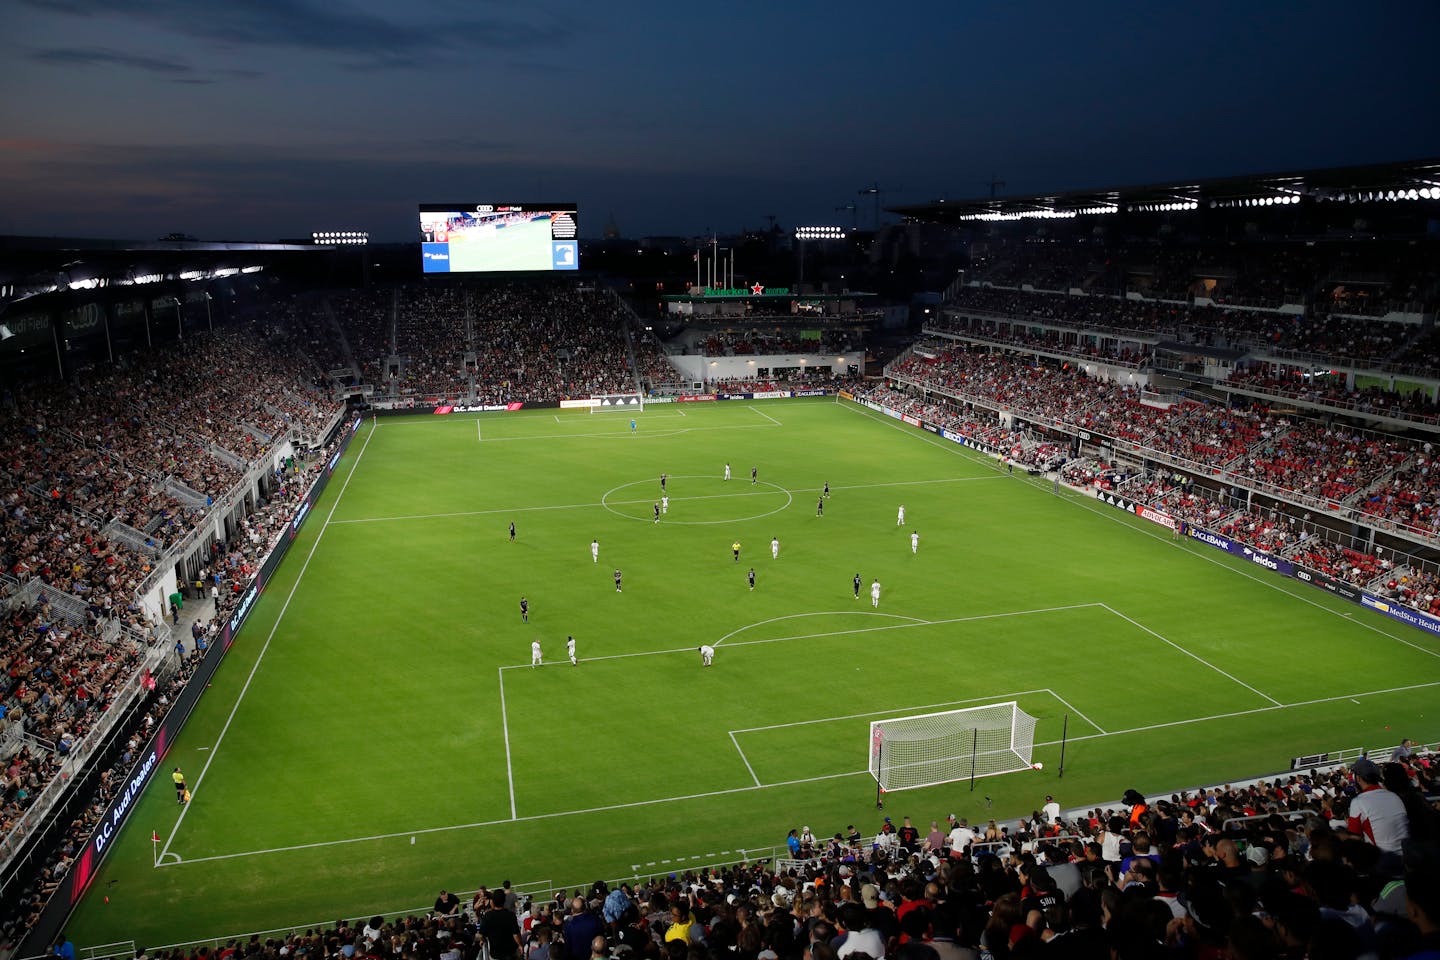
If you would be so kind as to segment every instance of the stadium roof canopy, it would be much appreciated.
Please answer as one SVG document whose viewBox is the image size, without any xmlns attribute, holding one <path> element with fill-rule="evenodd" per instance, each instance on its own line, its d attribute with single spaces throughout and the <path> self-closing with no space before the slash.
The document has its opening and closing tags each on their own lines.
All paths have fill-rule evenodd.
<svg viewBox="0 0 1440 960">
<path fill-rule="evenodd" d="M 335 248 L 307 243 L 258 243 L 185 240 L 133 241 L 71 238 L 0 236 L 0 309 L 15 302 L 55 292 L 139 286 L 170 280 L 196 280 L 260 270 L 288 257 L 322 254 Z"/>
<path fill-rule="evenodd" d="M 1304 200 L 1327 203 L 1440 202 L 1440 159 L 1421 160 L 1182 181 L 1146 185 L 955 200 L 948 199 L 886 208 L 910 220 L 946 223 L 1032 219 L 1063 219 L 1119 213 L 1174 212 L 1297 204 Z"/>
</svg>

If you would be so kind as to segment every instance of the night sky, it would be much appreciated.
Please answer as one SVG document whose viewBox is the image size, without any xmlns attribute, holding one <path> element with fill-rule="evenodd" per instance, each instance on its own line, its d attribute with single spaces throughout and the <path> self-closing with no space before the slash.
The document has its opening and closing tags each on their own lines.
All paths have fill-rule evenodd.
<svg viewBox="0 0 1440 960">
<path fill-rule="evenodd" d="M 367 229 L 376 240 L 414 240 L 417 202 L 578 200 L 583 235 L 597 236 L 612 213 L 625 236 L 731 231 L 776 215 L 782 224 L 851 222 L 837 207 L 859 201 L 867 225 L 874 206 L 856 190 L 878 179 L 889 204 L 983 195 L 994 173 L 1015 193 L 1440 156 L 1439 3 L 1340 0 L 1217 2 L 727 2 L 701 3 L 415 0 L 2 0 L 0 21 L 0 233 L 146 239 L 177 230 L 209 239 L 270 239 L 324 229 Z"/>
</svg>

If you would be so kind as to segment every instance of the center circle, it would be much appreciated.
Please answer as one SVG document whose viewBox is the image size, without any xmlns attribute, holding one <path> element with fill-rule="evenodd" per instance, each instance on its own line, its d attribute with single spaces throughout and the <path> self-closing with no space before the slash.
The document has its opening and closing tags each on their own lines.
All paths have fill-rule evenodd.
<svg viewBox="0 0 1440 960">
<path fill-rule="evenodd" d="M 681 475 L 667 477 L 671 509 L 660 518 L 663 523 L 682 525 L 715 525 L 748 521 L 771 516 L 788 508 L 793 501 L 792 493 L 777 484 L 758 480 L 751 484 L 742 479 L 726 481 L 714 476 Z M 662 495 L 659 490 L 658 477 L 621 484 L 602 494 L 601 505 L 612 514 L 631 520 L 653 522 L 652 504 L 659 503 Z M 686 502 L 725 500 L 743 501 L 747 498 L 771 498 L 783 494 L 785 501 L 772 509 L 748 515 L 711 520 L 678 519 Z M 647 485 L 655 496 L 627 498 L 622 492 Z M 625 512 L 624 506 L 634 508 L 634 513 Z M 769 488 L 758 492 L 755 487 Z M 731 489 L 735 492 L 720 492 Z"/>
</svg>

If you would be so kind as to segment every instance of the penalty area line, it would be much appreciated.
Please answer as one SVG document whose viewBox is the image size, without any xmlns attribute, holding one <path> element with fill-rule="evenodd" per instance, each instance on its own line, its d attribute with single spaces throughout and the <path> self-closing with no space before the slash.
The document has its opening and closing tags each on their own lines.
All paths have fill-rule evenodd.
<svg viewBox="0 0 1440 960">
<path fill-rule="evenodd" d="M 612 804 L 589 808 L 568 810 L 445 826 L 410 829 L 366 836 L 289 845 L 257 850 L 192 858 L 172 866 L 186 866 L 203 863 L 387 840 L 552 819 L 562 817 L 582 816 L 694 800 L 704 799 L 869 775 L 868 769 L 789 780 L 769 784 L 744 786 L 691 794 Z M 165 868 L 173 864 L 160 864 Z"/>
<path fill-rule="evenodd" d="M 747 408 L 765 418 L 777 426 L 783 426 L 782 423 L 772 416 L 753 406 L 747 406 Z"/>
</svg>

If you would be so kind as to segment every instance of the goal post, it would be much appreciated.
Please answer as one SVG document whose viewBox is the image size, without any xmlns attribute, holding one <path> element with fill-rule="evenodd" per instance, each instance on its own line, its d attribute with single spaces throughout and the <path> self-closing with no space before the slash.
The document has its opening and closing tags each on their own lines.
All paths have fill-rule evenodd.
<svg viewBox="0 0 1440 960">
<path fill-rule="evenodd" d="M 590 414 L 614 412 L 635 412 L 644 410 L 644 396 L 639 393 L 624 393 L 620 394 L 601 394 L 593 396 L 589 408 Z"/>
<path fill-rule="evenodd" d="M 1023 712 L 1014 700 L 977 707 L 872 721 L 869 732 L 869 769 L 880 793 L 917 788 L 1031 769 L 1036 718 Z"/>
</svg>

